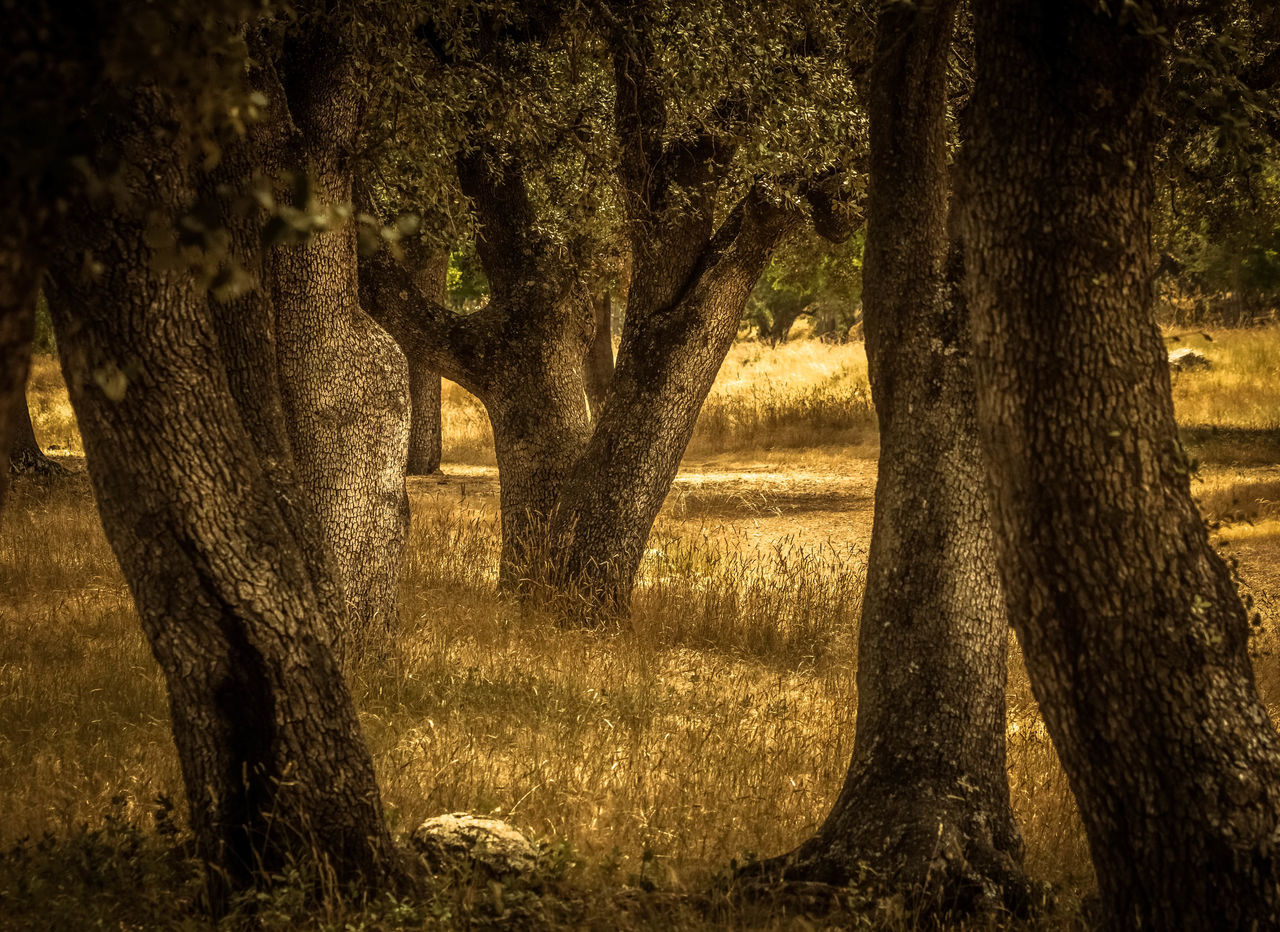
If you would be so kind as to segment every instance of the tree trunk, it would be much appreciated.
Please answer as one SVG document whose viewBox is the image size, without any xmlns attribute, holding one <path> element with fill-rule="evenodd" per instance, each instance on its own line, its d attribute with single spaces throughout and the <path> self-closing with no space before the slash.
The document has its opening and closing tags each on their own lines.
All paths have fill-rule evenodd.
<svg viewBox="0 0 1280 932">
<path fill-rule="evenodd" d="M 599 421 L 614 372 L 614 358 L 611 323 L 612 313 L 612 301 L 610 292 L 606 287 L 597 299 L 592 300 L 595 323 L 594 335 L 584 361 L 587 393 L 592 421 Z"/>
<path fill-rule="evenodd" d="M 323 551 L 318 523 L 294 504 L 303 498 L 291 477 L 280 397 L 249 390 L 274 384 L 270 314 L 236 318 L 232 306 L 215 306 L 187 268 L 154 271 L 149 255 L 157 217 L 177 218 L 197 197 L 180 141 L 158 137 L 156 128 L 177 124 L 156 93 L 138 94 L 117 123 L 128 208 L 113 208 L 102 202 L 80 204 L 52 259 L 50 297 L 61 359 L 105 531 L 128 581 L 153 652 L 166 678 L 175 737 L 199 856 L 208 863 L 213 910 L 223 907 L 228 892 L 259 882 L 290 866 L 299 866 L 310 884 L 385 888 L 399 873 L 369 756 L 332 647 L 342 611 L 334 582 L 311 556 Z M 99 259 L 101 273 L 86 276 L 82 257 L 87 251 Z"/>
<path fill-rule="evenodd" d="M 425 366 L 431 366 L 475 395 L 485 406 L 493 430 L 499 475 L 502 540 L 499 575 L 501 589 L 526 590 L 529 583 L 545 581 L 548 539 L 547 521 L 556 507 L 565 477 L 583 450 L 591 427 L 584 386 L 582 362 L 589 323 L 583 297 L 575 293 L 565 298 L 531 289 L 509 304 L 495 296 L 484 310 L 468 315 L 454 314 L 423 291 L 414 274 L 383 254 L 362 263 L 361 278 L 364 300 L 409 356 Z"/>
<path fill-rule="evenodd" d="M 625 610 L 648 536 L 673 481 L 702 406 L 736 334 L 744 305 L 779 239 L 800 220 L 798 214 L 752 193 L 739 206 L 706 248 L 707 263 L 698 267 L 686 288 L 675 287 L 673 304 L 645 306 L 642 288 L 635 284 L 608 402 L 583 453 L 567 480 L 551 527 L 560 585 L 590 617 Z"/>
<path fill-rule="evenodd" d="M 420 360 L 409 359 L 408 364 L 411 407 L 411 423 L 407 473 L 411 475 L 430 475 L 440 471 L 442 451 L 441 398 L 441 378 L 439 370 Z M 439 305 L 447 304 L 448 251 L 440 250 L 429 256 L 415 276 L 425 296 Z"/>
<path fill-rule="evenodd" d="M 858 649 L 856 745 L 844 787 L 820 831 L 791 854 L 763 866 L 793 879 L 864 884 L 877 896 L 902 894 L 911 908 L 956 911 L 1022 905 L 1028 888 L 1019 866 L 1022 850 L 1010 803 L 1005 754 L 1006 619 L 986 499 L 986 476 L 978 435 L 965 307 L 957 292 L 961 257 L 954 249 L 948 269 L 946 75 L 955 2 L 943 0 L 928 5 L 883 7 L 879 16 L 870 92 L 871 169 L 864 276 L 868 363 L 881 440 L 874 518 Z"/>
<path fill-rule="evenodd" d="M 974 186 L 967 241 L 982 434 L 992 472 L 995 522 L 1008 604 L 1038 701 L 1085 821 L 1101 892 L 1113 929 L 1245 929 L 1274 927 L 1280 903 L 1280 743 L 1257 693 L 1247 649 L 1249 624 L 1227 568 L 1213 550 L 1190 495 L 1188 459 L 1178 444 L 1165 351 L 1152 312 L 1150 232 L 1154 114 L 1162 51 L 1151 4 L 1099 12 L 1093 2 L 996 2 L 975 6 L 978 72 L 966 176 Z"/>
<path fill-rule="evenodd" d="M 0 242 L 0 514 L 2 514 L 9 486 L 9 459 L 11 443 L 19 428 L 14 418 L 20 402 L 25 409 L 25 389 L 30 360 L 31 342 L 34 334 L 36 305 L 41 271 L 20 244 L 11 243 L 7 241 Z"/>
<path fill-rule="evenodd" d="M 514 352 L 501 384 L 484 399 L 492 427 L 499 473 L 502 544 L 499 584 L 505 590 L 524 590 L 547 582 L 551 555 L 548 525 L 559 501 L 564 483 L 582 453 L 591 429 L 581 374 L 581 342 L 548 341 L 541 344 L 526 344 Z"/>
<path fill-rule="evenodd" d="M 356 234 L 352 224 L 316 233 L 300 245 L 275 250 L 271 277 L 277 321 L 279 370 L 295 459 L 310 506 L 319 519 L 326 546 L 335 559 L 343 594 L 350 612 L 352 635 L 381 639 L 397 622 L 396 598 L 408 522 L 408 501 L 404 482 L 409 434 L 408 368 L 404 356 L 393 339 L 364 312 L 359 301 Z M 358 126 L 359 106 L 356 67 L 340 39 L 320 32 L 287 44 L 282 78 L 289 108 L 299 132 L 286 167 L 307 174 L 316 201 L 299 207 L 350 203 L 352 192 L 350 152 Z"/>
<path fill-rule="evenodd" d="M 45 455 L 35 435 L 26 397 L 25 391 L 15 396 L 10 414 L 9 469 L 14 474 L 35 474 L 45 476 L 63 474 L 65 470 L 62 465 L 52 460 Z"/>
</svg>

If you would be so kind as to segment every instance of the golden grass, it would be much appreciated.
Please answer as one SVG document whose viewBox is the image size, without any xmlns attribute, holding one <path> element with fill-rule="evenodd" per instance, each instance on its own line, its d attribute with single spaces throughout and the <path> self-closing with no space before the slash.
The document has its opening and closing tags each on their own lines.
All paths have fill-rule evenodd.
<svg viewBox="0 0 1280 932">
<path fill-rule="evenodd" d="M 1208 463 L 1249 466 L 1280 464 L 1280 341 L 1275 328 L 1213 331 L 1211 342 L 1194 333 L 1166 343 L 1171 347 L 1190 346 L 1208 357 L 1212 369 L 1173 374 L 1173 394 L 1179 423 L 1183 430 L 1183 438 L 1193 455 Z"/>
<path fill-rule="evenodd" d="M 804 928 L 783 912 L 685 908 L 662 898 L 703 889 L 735 859 L 784 852 L 816 827 L 839 790 L 853 742 L 855 653 L 874 460 L 874 423 L 857 400 L 843 422 L 830 411 L 840 397 L 857 398 L 866 373 L 859 348 L 804 344 L 769 351 L 749 343 L 736 347 L 704 411 L 694 456 L 708 461 L 681 481 L 651 538 L 630 623 L 612 635 L 570 630 L 494 595 L 498 523 L 491 469 L 476 464 L 491 462 L 484 412 L 460 389 L 445 387 L 447 487 L 428 479 L 411 484 L 413 523 L 402 590 L 403 625 L 389 663 L 353 663 L 349 674 L 390 817 L 399 831 L 442 811 L 462 809 L 498 814 L 558 851 L 554 896 L 569 904 L 562 924 L 607 928 Z M 23 926 L 147 928 L 191 923 L 192 873 L 175 868 L 152 824 L 157 798 L 183 798 L 162 685 L 81 475 L 47 486 L 19 481 L 0 530 L 0 851 L 0 929 L 9 913 Z M 1036 928 L 1078 920 L 1077 903 L 1093 886 L 1087 847 L 1069 790 L 1039 716 L 1016 645 L 1011 646 L 1009 694 L 1009 779 L 1033 877 L 1056 884 L 1065 906 Z M 1260 659 L 1275 656 L 1275 555 L 1280 548 L 1280 469 L 1206 467 L 1196 489 L 1208 517 L 1220 522 L 1265 625 L 1254 646 Z M 1198 411 L 1207 428 L 1262 429 L 1257 388 L 1278 333 L 1219 336 L 1220 369 L 1178 377 L 1179 413 Z M 451 888 L 430 904 L 389 904 L 309 919 L 305 903 L 258 905 L 263 928 L 467 925 L 472 893 Z M 79 443 L 51 362 L 38 362 L 32 393 L 40 436 L 75 451 Z M 1280 674 L 1268 658 L 1258 664 L 1260 687 L 1273 710 L 1280 699 Z M 1206 397 L 1217 390 L 1235 394 L 1235 408 Z"/>
</svg>

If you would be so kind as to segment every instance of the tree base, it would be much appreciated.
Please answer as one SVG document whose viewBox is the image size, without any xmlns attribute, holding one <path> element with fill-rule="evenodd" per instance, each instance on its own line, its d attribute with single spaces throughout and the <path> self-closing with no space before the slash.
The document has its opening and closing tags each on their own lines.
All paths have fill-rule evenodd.
<svg viewBox="0 0 1280 932">
<path fill-rule="evenodd" d="M 906 813 L 891 807 L 847 805 L 813 837 L 788 854 L 745 866 L 736 875 L 745 888 L 774 897 L 791 889 L 809 900 L 820 890 L 843 890 L 846 901 L 851 896 L 869 911 L 936 920 L 1005 912 L 1021 917 L 1048 905 L 1049 891 L 1031 883 L 1019 863 L 1019 852 L 1004 850 L 993 839 L 989 816 L 954 802 L 920 807 Z"/>
<path fill-rule="evenodd" d="M 66 475 L 67 471 L 66 467 L 45 455 L 38 447 L 24 447 L 11 451 L 9 469 L 11 474 L 49 478 Z"/>
</svg>

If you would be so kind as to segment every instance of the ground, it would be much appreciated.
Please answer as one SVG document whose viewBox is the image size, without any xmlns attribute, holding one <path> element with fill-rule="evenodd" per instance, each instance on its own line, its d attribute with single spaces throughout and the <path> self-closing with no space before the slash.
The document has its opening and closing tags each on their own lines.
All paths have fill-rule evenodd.
<svg viewBox="0 0 1280 932">
<path fill-rule="evenodd" d="M 852 920 L 799 902 L 738 903 L 717 892 L 733 861 L 782 853 L 812 831 L 838 792 L 853 741 L 857 621 L 874 494 L 876 441 L 861 349 L 802 342 L 770 350 L 752 342 L 736 346 L 702 415 L 697 434 L 650 544 L 632 616 L 619 632 L 576 631 L 495 597 L 497 480 L 483 415 L 473 399 L 447 387 L 445 477 L 410 480 L 413 518 L 402 600 L 404 624 L 391 663 L 353 663 L 349 673 L 393 825 L 406 833 L 431 815 L 464 810 L 506 819 L 545 847 L 541 887 L 519 894 L 446 880 L 430 902 L 385 903 L 316 915 L 286 896 L 256 909 L 261 923 L 271 928 L 460 926 L 497 915 L 596 928 L 744 927 L 795 928 Z M 198 889 L 181 853 L 182 795 L 160 679 L 92 507 L 72 419 L 52 360 L 39 360 L 31 389 L 33 415 L 44 443 L 73 467 L 72 478 L 51 484 L 18 480 L 0 535 L 0 851 L 0 926 L 149 928 L 187 922 Z M 1224 332 L 1204 348 L 1215 368 L 1178 375 L 1174 390 L 1186 445 L 1201 462 L 1195 494 L 1264 622 L 1254 648 L 1260 687 L 1273 713 L 1280 713 L 1280 678 L 1274 649 L 1280 574 L 1280 331 Z M 1012 641 L 1009 704 L 1010 777 L 1032 875 L 1059 890 L 1059 908 L 1032 924 L 1051 929 L 1075 924 L 1093 884 L 1086 843 Z M 872 914 L 890 929 L 912 926 L 891 902 Z"/>
</svg>

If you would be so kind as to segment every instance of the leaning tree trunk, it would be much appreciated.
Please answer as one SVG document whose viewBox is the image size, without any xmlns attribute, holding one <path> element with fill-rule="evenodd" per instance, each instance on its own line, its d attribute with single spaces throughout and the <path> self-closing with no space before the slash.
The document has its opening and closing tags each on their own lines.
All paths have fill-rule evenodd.
<svg viewBox="0 0 1280 932">
<path fill-rule="evenodd" d="M 587 446 L 567 480 L 552 525 L 559 584 L 591 618 L 625 609 L 649 534 L 674 479 L 703 404 L 735 336 L 746 299 L 781 237 L 800 220 L 797 211 L 776 205 L 753 191 L 738 207 L 706 249 L 711 263 L 701 268 L 673 306 L 631 312 L 624 330 L 609 398 Z"/>
<path fill-rule="evenodd" d="M 958 252 L 948 270 L 946 77 L 955 2 L 942 0 L 931 5 L 883 7 L 879 16 L 870 90 L 870 177 L 864 283 L 867 356 L 881 439 L 874 519 L 858 648 L 856 740 L 845 785 L 821 829 L 793 853 L 763 866 L 791 878 L 868 885 L 877 896 L 901 894 L 913 909 L 960 911 L 1022 904 L 1028 887 L 1019 869 L 1022 847 L 1010 804 L 1005 752 L 1005 703 L 1007 624 L 986 499 L 986 475 L 978 437 L 966 315 L 958 294 Z"/>
<path fill-rule="evenodd" d="M 408 363 L 411 420 L 407 471 L 409 475 L 429 475 L 439 472 L 442 458 L 441 377 L 439 370 L 428 362 L 410 357 L 407 348 L 403 347 Z M 446 304 L 449 255 L 448 251 L 440 250 L 428 256 L 414 276 L 426 298 L 442 306 Z"/>
<path fill-rule="evenodd" d="M 280 398 L 247 392 L 251 381 L 269 387 L 274 363 L 268 314 L 234 320 L 215 308 L 189 269 L 158 270 L 148 259 L 155 233 L 153 209 L 175 218 L 197 198 L 180 142 L 156 136 L 155 128 L 176 125 L 157 93 L 146 92 L 117 124 L 129 213 L 100 202 L 80 204 L 53 257 L 49 295 L 63 367 L 105 530 L 128 582 L 154 655 L 165 676 L 176 742 L 198 854 L 207 864 L 215 911 L 225 904 L 225 894 L 296 866 L 312 884 L 383 888 L 397 873 L 396 856 L 385 825 L 372 764 L 332 646 L 342 609 L 333 583 L 308 555 L 323 551 L 317 523 L 294 504 L 302 498 L 278 460 L 288 452 Z M 274 423 L 277 436 L 265 452 L 253 440 Z M 100 259 L 100 274 L 84 274 L 86 251 Z M 236 403 L 229 375 L 240 388 L 251 411 Z"/>
<path fill-rule="evenodd" d="M 25 409 L 25 388 L 30 360 L 31 341 L 34 335 L 36 302 L 40 283 L 41 271 L 22 244 L 6 242 L 11 233 L 0 244 L 0 513 L 2 513 L 9 485 L 9 452 L 12 438 L 19 429 L 13 417 L 20 402 Z"/>
<path fill-rule="evenodd" d="M 33 474 L 45 476 L 55 475 L 65 472 L 63 467 L 45 455 L 35 435 L 26 397 L 24 392 L 15 397 L 10 413 L 9 470 L 17 474 Z"/>
<path fill-rule="evenodd" d="M 606 287 L 598 297 L 592 300 L 595 324 L 594 334 L 584 359 L 584 365 L 587 395 L 592 419 L 598 422 L 613 376 L 615 365 L 612 337 L 612 301 L 610 292 Z"/>
<path fill-rule="evenodd" d="M 301 245 L 276 250 L 271 277 L 277 319 L 279 367 L 294 456 L 312 509 L 319 519 L 326 546 L 335 559 L 355 638 L 384 636 L 397 622 L 396 598 L 408 522 L 408 503 L 404 480 L 409 434 L 408 372 L 405 357 L 393 339 L 360 307 L 356 235 L 352 224 L 313 234 Z M 349 204 L 352 193 L 350 150 L 358 126 L 359 100 L 356 67 L 340 39 L 317 34 L 288 46 L 283 77 L 289 110 L 298 129 L 287 168 L 307 174 L 319 205 Z"/>
<path fill-rule="evenodd" d="M 1178 443 L 1166 357 L 1152 311 L 1150 229 L 1155 101 L 1162 51 L 1152 3 L 1101 11 L 1089 0 L 999 0 L 975 6 L 978 76 L 973 94 L 971 150 L 966 173 L 974 189 L 967 241 L 982 434 L 993 477 L 995 524 L 1010 612 L 1043 715 L 1080 806 L 1111 927 L 1130 929 L 1274 928 L 1280 902 L 1280 743 L 1256 689 L 1247 648 L 1249 624 L 1226 567 L 1212 548 L 1189 491 L 1189 461 Z"/>
</svg>

